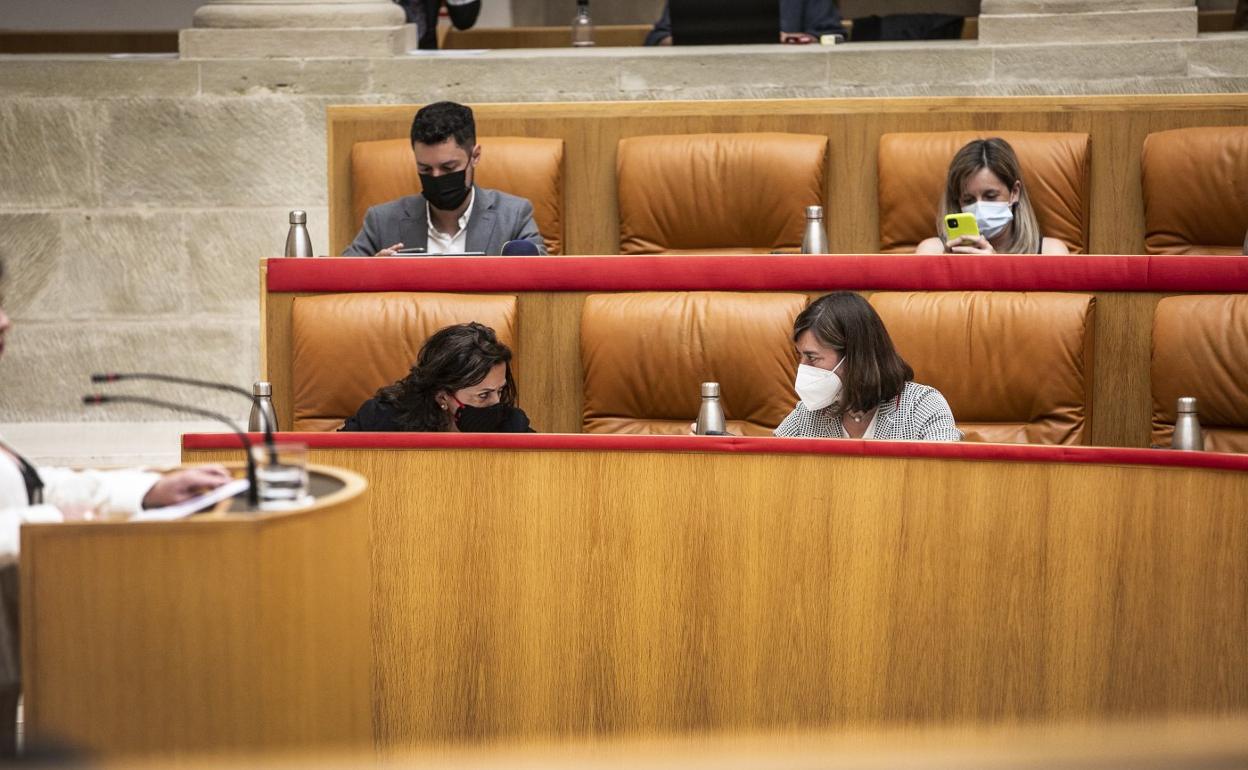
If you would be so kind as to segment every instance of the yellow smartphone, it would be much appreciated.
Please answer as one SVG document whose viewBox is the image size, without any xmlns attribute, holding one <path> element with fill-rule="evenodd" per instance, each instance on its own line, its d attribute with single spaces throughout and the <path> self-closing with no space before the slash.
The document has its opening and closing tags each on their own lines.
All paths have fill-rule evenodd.
<svg viewBox="0 0 1248 770">
<path fill-rule="evenodd" d="M 974 213 L 965 213 L 946 214 L 943 219 L 947 236 L 946 243 L 964 236 L 974 238 L 980 237 L 980 233 Z"/>
</svg>

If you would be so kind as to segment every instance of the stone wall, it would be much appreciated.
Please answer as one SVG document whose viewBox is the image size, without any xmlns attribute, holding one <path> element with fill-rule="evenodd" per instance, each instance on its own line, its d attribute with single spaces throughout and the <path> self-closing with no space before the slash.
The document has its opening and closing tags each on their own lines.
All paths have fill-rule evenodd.
<svg viewBox="0 0 1248 770">
<path fill-rule="evenodd" d="M 17 323 L 0 369 L 0 422 L 169 419 L 143 410 L 84 411 L 77 403 L 90 371 L 107 368 L 161 370 L 249 384 L 258 372 L 257 259 L 281 252 L 289 208 L 306 208 L 316 248 L 327 249 L 325 107 L 345 103 L 418 103 L 447 97 L 473 102 L 597 99 L 705 99 L 917 95 L 1233 92 L 1248 91 L 1248 33 L 1232 33 L 1181 42 L 990 47 L 964 42 L 801 48 L 597 51 L 548 50 L 431 58 L 264 60 L 208 60 L 0 57 L 0 254 L 8 265 L 4 304 Z M 247 408 L 226 396 L 190 399 L 239 415 Z M 144 392 L 179 398 L 175 390 L 156 388 Z"/>
</svg>

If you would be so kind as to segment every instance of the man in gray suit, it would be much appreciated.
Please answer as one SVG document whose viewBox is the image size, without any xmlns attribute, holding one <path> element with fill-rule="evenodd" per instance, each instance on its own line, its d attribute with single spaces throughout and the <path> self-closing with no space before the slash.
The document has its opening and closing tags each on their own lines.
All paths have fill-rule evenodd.
<svg viewBox="0 0 1248 770">
<path fill-rule="evenodd" d="M 481 158 L 481 148 L 476 139 L 475 122 L 471 108 L 451 102 L 438 102 L 418 110 L 411 126 L 411 142 L 424 194 L 409 196 L 368 208 L 361 231 L 342 256 L 397 256 L 402 249 L 423 249 L 428 255 L 478 252 L 499 256 L 508 241 L 530 241 L 540 255 L 546 253 L 545 244 L 534 221 L 532 204 L 526 199 L 474 185 L 475 169 Z"/>
</svg>

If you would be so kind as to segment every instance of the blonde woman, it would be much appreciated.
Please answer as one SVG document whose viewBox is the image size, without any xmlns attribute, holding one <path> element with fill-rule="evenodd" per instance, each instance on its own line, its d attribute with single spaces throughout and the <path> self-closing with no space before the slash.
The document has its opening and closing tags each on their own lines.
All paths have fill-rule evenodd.
<svg viewBox="0 0 1248 770">
<path fill-rule="evenodd" d="M 1011 146 L 1004 139 L 993 138 L 972 141 L 960 149 L 951 161 L 936 223 L 938 236 L 924 240 L 915 251 L 922 254 L 992 254 L 996 253 L 1061 255 L 1070 253 L 1062 240 L 1043 236 L 1023 182 L 1017 157 Z M 964 236 L 945 242 L 944 237 L 944 216 L 955 213 L 971 213 L 975 215 L 980 233 L 978 237 Z"/>
</svg>

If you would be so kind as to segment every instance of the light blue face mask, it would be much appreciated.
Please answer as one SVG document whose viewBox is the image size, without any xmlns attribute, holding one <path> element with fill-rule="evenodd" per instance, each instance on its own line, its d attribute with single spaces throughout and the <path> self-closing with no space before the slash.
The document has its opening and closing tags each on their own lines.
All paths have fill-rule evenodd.
<svg viewBox="0 0 1248 770">
<path fill-rule="evenodd" d="M 979 201 L 972 205 L 963 207 L 963 213 L 970 213 L 975 216 L 981 235 L 987 239 L 993 239 L 1014 221 L 1012 204 L 1005 202 Z"/>
</svg>

